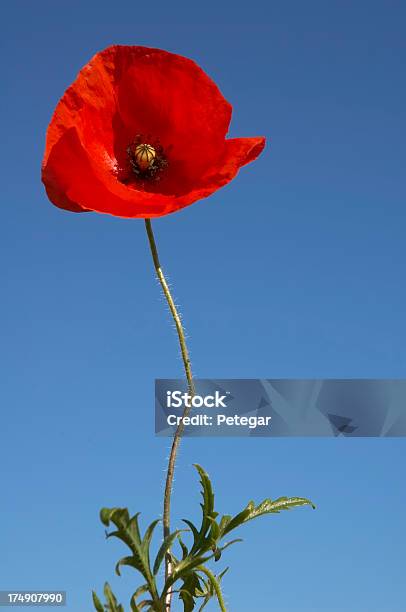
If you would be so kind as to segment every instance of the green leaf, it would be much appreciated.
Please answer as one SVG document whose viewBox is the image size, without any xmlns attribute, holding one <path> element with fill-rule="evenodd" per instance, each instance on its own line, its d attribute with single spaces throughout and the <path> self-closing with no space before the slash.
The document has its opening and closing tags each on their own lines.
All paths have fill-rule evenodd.
<svg viewBox="0 0 406 612">
<path fill-rule="evenodd" d="M 237 527 L 257 517 L 265 514 L 278 513 L 283 510 L 288 510 L 300 506 L 309 505 L 314 508 L 315 508 L 314 504 L 309 500 L 305 498 L 295 497 L 290 498 L 286 497 L 281 497 L 273 501 L 270 498 L 265 500 L 256 507 L 253 501 L 249 502 L 246 508 L 229 521 L 224 521 L 222 535 L 225 535 Z"/>
<path fill-rule="evenodd" d="M 197 573 L 192 571 L 184 579 L 181 588 L 179 592 L 179 599 L 181 599 L 183 603 L 184 612 L 193 612 L 195 605 L 195 598 L 199 596 L 198 593 L 201 592 L 201 587 L 200 578 Z"/>
<path fill-rule="evenodd" d="M 177 530 L 166 537 L 163 542 L 158 552 L 154 564 L 153 569 L 153 573 L 155 576 L 158 572 L 165 555 L 170 549 L 174 541 L 178 536 L 181 532 L 181 530 Z"/>
<path fill-rule="evenodd" d="M 144 608 L 149 606 L 149 609 L 152 610 L 155 608 L 150 607 L 154 605 L 154 601 L 152 600 L 142 600 L 144 601 L 140 602 L 139 607 L 140 610 Z"/>
<path fill-rule="evenodd" d="M 133 595 L 132 598 L 137 599 L 138 597 L 146 592 L 148 592 L 148 584 L 144 584 L 137 588 L 137 589 Z"/>
<path fill-rule="evenodd" d="M 219 539 L 220 535 L 220 530 L 219 525 L 215 519 L 216 518 L 210 517 L 211 526 L 209 534 L 209 538 L 214 544 Z"/>
<path fill-rule="evenodd" d="M 108 534 L 107 537 L 115 537 L 122 540 L 129 547 L 133 554 L 133 561 L 132 565 L 145 576 L 148 572 L 149 568 L 143 550 L 138 521 L 139 512 L 130 519 L 127 509 L 116 508 L 111 510 L 105 523 L 107 526 L 111 521 L 117 526 L 117 530 Z M 107 511 L 104 516 L 106 519 Z"/>
<path fill-rule="evenodd" d="M 203 504 L 201 504 L 202 512 L 202 522 L 198 537 L 192 548 L 191 553 L 197 551 L 200 545 L 204 540 L 208 531 L 212 525 L 212 521 L 219 515 L 214 510 L 214 495 L 210 479 L 208 475 L 200 465 L 194 463 L 194 465 L 200 476 L 200 481 L 202 488 L 201 492 L 203 499 Z"/>
<path fill-rule="evenodd" d="M 125 508 L 113 507 L 115 508 L 102 508 L 100 512 L 100 517 L 101 521 L 104 525 L 108 527 L 114 516 L 119 516 L 117 515 L 123 516 L 124 520 L 128 522 L 130 517 L 127 509 Z"/>
<path fill-rule="evenodd" d="M 93 603 L 97 612 L 105 612 L 104 606 L 101 603 L 95 591 L 92 591 L 92 593 Z"/>
<path fill-rule="evenodd" d="M 145 533 L 144 538 L 142 542 L 142 547 L 145 559 L 145 562 L 148 568 L 150 574 L 150 546 L 153 533 L 155 528 L 160 521 L 160 519 L 157 519 L 150 524 Z"/>
<path fill-rule="evenodd" d="M 160 519 L 157 519 L 151 523 L 147 529 L 144 535 L 143 541 L 143 545 L 145 549 L 145 550 L 149 550 L 150 545 L 153 533 L 154 530 L 156 526 L 160 521 Z"/>
<path fill-rule="evenodd" d="M 182 560 L 184 560 L 188 555 L 188 549 L 186 545 L 184 543 L 180 536 L 178 538 L 180 546 L 182 550 Z"/>
<path fill-rule="evenodd" d="M 214 590 L 210 582 L 209 581 L 205 581 L 206 591 L 204 595 L 204 599 L 199 609 L 199 612 L 201 612 L 206 606 L 212 598 L 214 595 Z"/>
<path fill-rule="evenodd" d="M 132 568 L 139 570 L 138 565 L 133 556 L 127 556 L 122 558 L 117 562 L 117 563 L 115 567 L 115 571 L 118 576 L 121 576 L 120 567 L 123 566 L 127 566 L 134 567 Z"/>
<path fill-rule="evenodd" d="M 173 569 L 172 573 L 166 581 L 161 597 L 161 601 L 165 594 L 177 580 L 181 579 L 184 580 L 189 574 L 193 570 L 202 565 L 214 557 L 217 554 L 211 550 L 210 554 L 204 555 L 193 555 L 189 554 L 186 558 L 178 562 Z M 233 544 L 242 540 L 240 539 L 235 539 L 218 548 L 218 550 L 221 552 Z"/>
<path fill-rule="evenodd" d="M 211 516 L 214 511 L 214 495 L 210 479 L 208 475 L 202 467 L 198 464 L 194 464 L 194 466 L 198 472 L 200 476 L 200 480 L 202 487 L 203 506 L 203 510 L 204 516 Z"/>
<path fill-rule="evenodd" d="M 205 576 L 199 576 L 200 580 L 202 584 L 201 588 L 197 589 L 196 590 L 196 597 L 201 598 L 205 598 L 209 592 L 210 590 L 210 585 L 208 581 L 203 577 Z"/>
<path fill-rule="evenodd" d="M 203 594 L 205 598 L 200 608 L 199 607 L 199 612 L 201 612 L 206 606 L 209 602 L 211 598 L 215 595 L 215 592 L 212 583 L 208 580 L 204 580 L 201 576 L 201 578 L 205 585 L 206 589 L 206 593 Z M 216 576 L 217 581 L 220 583 L 222 578 L 228 570 L 230 568 L 226 567 L 221 573 Z"/>
<path fill-rule="evenodd" d="M 192 521 L 186 519 L 182 519 L 182 520 L 190 529 L 193 535 L 194 545 L 198 542 L 199 536 L 199 532 L 197 528 L 195 526 Z"/>
<path fill-rule="evenodd" d="M 217 598 L 221 612 L 226 612 L 226 609 L 221 589 L 220 583 L 220 579 L 214 575 L 212 573 L 209 569 L 203 566 L 200 566 L 195 569 L 203 573 L 207 576 L 210 583 Z"/>
<path fill-rule="evenodd" d="M 142 539 L 138 522 L 139 513 L 130 518 L 127 508 L 103 508 L 100 513 L 101 522 L 108 527 L 112 522 L 117 529 L 106 536 L 120 538 L 130 549 L 132 554 L 119 560 L 116 566 L 116 571 L 119 575 L 121 566 L 128 565 L 141 572 L 146 582 L 133 595 L 130 601 L 131 612 L 139 612 L 144 609 L 161 611 L 165 609 L 165 598 L 169 591 L 178 592 L 185 612 L 193 612 L 198 598 L 203 599 L 200 610 L 204 609 L 210 599 L 216 597 L 221 610 L 225 612 L 225 605 L 221 591 L 220 582 L 227 569 L 215 576 L 204 564 L 211 559 L 218 561 L 223 551 L 233 544 L 242 540 L 235 539 L 220 546 L 221 539 L 234 529 L 259 516 L 306 505 L 315 506 L 308 499 L 297 497 L 281 497 L 275 500 L 267 499 L 257 505 L 252 501 L 236 516 L 224 515 L 218 520 L 218 514 L 214 509 L 214 494 L 210 478 L 202 467 L 196 464 L 195 467 L 200 477 L 202 501 L 201 505 L 202 515 L 200 527 L 196 526 L 191 520 L 182 519 L 192 533 L 193 541 L 190 550 L 180 537 L 180 533 L 187 530 L 177 530 L 166 537 L 162 543 L 155 558 L 152 570 L 150 563 L 150 547 L 154 531 L 159 521 L 152 522 L 146 530 Z M 166 556 L 170 558 L 172 566 L 171 574 L 165 581 L 162 591 L 159 596 L 155 579 Z M 105 593 L 110 612 L 124 612 L 106 583 Z M 171 551 L 177 537 L 182 551 L 182 558 L 178 559 Z M 103 612 L 103 607 L 94 592 L 93 601 L 97 612 Z M 137 598 L 147 591 L 152 598 L 137 602 Z M 172 587 L 177 581 L 181 581 L 181 587 L 178 591 Z"/>
<path fill-rule="evenodd" d="M 118 604 L 117 600 L 112 591 L 109 584 L 106 581 L 104 588 L 104 594 L 106 598 L 109 608 L 109 612 L 124 612 L 124 608 L 119 604 Z"/>
<path fill-rule="evenodd" d="M 222 546 L 221 547 L 220 549 L 222 553 L 225 550 L 230 546 L 236 543 L 244 541 L 240 538 L 237 538 L 233 540 L 228 542 Z"/>
<path fill-rule="evenodd" d="M 177 580 L 185 580 L 189 575 L 194 568 L 201 564 L 205 563 L 213 557 L 213 554 L 205 556 L 201 555 L 197 556 L 193 556 L 189 555 L 183 560 L 179 561 L 177 565 L 173 569 L 172 573 L 167 579 L 164 585 L 163 590 L 161 594 L 161 601 L 164 601 L 165 596 L 168 591 Z"/>
<path fill-rule="evenodd" d="M 220 533 L 222 534 L 226 531 L 224 531 L 229 522 L 231 521 L 232 517 L 231 515 L 223 515 L 220 521 L 219 526 Z"/>
<path fill-rule="evenodd" d="M 116 565 L 116 572 L 120 575 L 120 567 L 124 565 L 130 566 L 139 571 L 145 579 L 148 585 L 148 589 L 154 600 L 159 601 L 157 587 L 150 566 L 150 544 L 154 530 L 159 520 L 154 521 L 149 525 L 142 540 L 138 522 L 139 512 L 131 518 L 126 508 L 103 508 L 100 513 L 100 517 L 103 523 L 108 526 L 112 523 L 117 527 L 116 531 L 107 534 L 107 538 L 114 537 L 122 540 L 131 550 L 132 556 L 123 557 Z"/>
<path fill-rule="evenodd" d="M 137 604 L 133 596 L 130 601 L 130 604 L 131 612 L 140 612 L 140 609 Z"/>
</svg>

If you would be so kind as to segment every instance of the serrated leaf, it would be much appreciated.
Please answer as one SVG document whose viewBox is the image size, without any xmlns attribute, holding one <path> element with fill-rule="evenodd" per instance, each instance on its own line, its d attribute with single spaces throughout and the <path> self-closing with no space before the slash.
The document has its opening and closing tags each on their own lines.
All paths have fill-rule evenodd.
<svg viewBox="0 0 406 612">
<path fill-rule="evenodd" d="M 200 476 L 200 481 L 202 488 L 201 494 L 203 498 L 203 504 L 201 504 L 202 512 L 202 521 L 200 530 L 197 538 L 191 550 L 191 554 L 198 551 L 200 546 L 204 540 L 208 531 L 212 524 L 212 519 L 216 518 L 217 514 L 214 510 L 214 495 L 210 479 L 208 475 L 200 465 L 194 463 L 194 465 Z"/>
<path fill-rule="evenodd" d="M 280 497 L 274 501 L 266 500 L 261 504 L 254 509 L 254 513 L 252 517 L 253 518 L 262 514 L 271 513 L 277 513 L 283 510 L 288 510 L 297 507 L 306 505 L 310 505 L 314 509 L 317 507 L 309 500 L 305 498 L 297 497 Z"/>
<path fill-rule="evenodd" d="M 101 519 L 107 527 L 112 523 L 117 527 L 116 531 L 107 534 L 107 537 L 115 537 L 123 541 L 131 549 L 132 555 L 124 557 L 116 564 L 116 571 L 120 576 L 120 567 L 124 565 L 130 566 L 139 571 L 145 579 L 148 585 L 148 589 L 154 600 L 159 601 L 156 583 L 150 567 L 150 553 L 149 549 L 154 530 L 159 520 L 153 521 L 148 527 L 145 532 L 144 538 L 142 539 L 138 522 L 139 512 L 131 518 L 126 508 L 103 508 L 100 514 Z"/>
<path fill-rule="evenodd" d="M 246 508 L 229 521 L 225 522 L 222 534 L 223 536 L 225 535 L 237 527 L 253 519 L 265 514 L 278 513 L 283 510 L 288 510 L 300 506 L 309 505 L 314 508 L 315 508 L 314 504 L 309 500 L 305 498 L 295 497 L 290 498 L 286 497 L 281 497 L 273 501 L 270 498 L 265 500 L 255 507 L 254 501 L 249 502 Z"/>
<path fill-rule="evenodd" d="M 222 534 L 223 537 L 225 535 L 237 527 L 243 524 L 247 519 L 250 513 L 251 506 L 252 502 L 249 502 L 248 506 L 234 517 L 230 519 L 224 528 Z"/>
<path fill-rule="evenodd" d="M 122 540 L 130 549 L 133 554 L 131 563 L 129 557 L 125 557 L 117 564 L 116 569 L 121 565 L 130 565 L 139 571 L 144 576 L 147 581 L 150 577 L 150 569 L 149 564 L 148 551 L 141 540 L 140 532 L 138 522 L 139 512 L 130 518 L 127 509 L 113 509 L 108 516 L 108 520 L 116 525 L 118 529 L 108 534 L 108 537 L 115 537 Z M 150 538 L 151 531 L 153 531 L 154 523 L 147 528 L 147 537 Z"/>
</svg>

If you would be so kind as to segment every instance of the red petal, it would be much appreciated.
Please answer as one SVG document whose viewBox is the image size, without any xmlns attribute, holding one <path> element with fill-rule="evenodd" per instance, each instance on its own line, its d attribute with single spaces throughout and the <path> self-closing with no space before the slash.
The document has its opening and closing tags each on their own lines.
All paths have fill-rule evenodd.
<svg viewBox="0 0 406 612">
<path fill-rule="evenodd" d="M 49 197 L 54 204 L 72 211 L 92 210 L 125 217 L 152 217 L 170 213 L 212 193 L 233 178 L 241 166 L 255 158 L 264 147 L 264 139 L 225 139 L 231 115 L 231 107 L 212 80 L 192 60 L 160 50 L 138 47 L 113 46 L 98 54 L 82 70 L 73 84 L 65 93 L 58 105 L 49 127 L 43 165 L 43 180 Z M 139 132 L 159 139 L 168 156 L 169 166 L 159 184 L 152 184 L 148 191 L 137 188 L 136 184 L 127 185 L 119 180 L 118 166 L 127 163 L 126 148 Z"/>
</svg>

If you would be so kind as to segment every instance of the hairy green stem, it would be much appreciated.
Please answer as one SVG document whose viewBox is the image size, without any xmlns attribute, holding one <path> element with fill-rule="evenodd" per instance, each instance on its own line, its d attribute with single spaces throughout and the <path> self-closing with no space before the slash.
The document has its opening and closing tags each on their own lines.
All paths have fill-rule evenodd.
<svg viewBox="0 0 406 612">
<path fill-rule="evenodd" d="M 191 364 L 181 319 L 172 296 L 161 266 L 150 219 L 145 219 L 145 224 L 155 270 L 167 302 L 176 327 L 189 393 L 192 397 L 196 394 L 192 375 Z M 164 538 L 168 536 L 170 532 L 170 517 L 171 497 L 177 453 L 184 428 L 183 418 L 175 432 L 173 439 L 167 467 L 163 506 L 163 534 Z M 165 581 L 171 574 L 172 567 L 169 554 L 165 559 Z M 172 591 L 169 591 L 166 600 L 166 612 L 170 611 L 171 607 Z M 184 409 L 183 417 L 188 416 L 192 407 L 189 406 Z"/>
<path fill-rule="evenodd" d="M 195 569 L 205 574 L 208 578 L 210 582 L 216 593 L 221 612 L 227 612 L 221 590 L 219 584 L 214 576 L 210 570 L 204 566 L 197 566 Z"/>
</svg>

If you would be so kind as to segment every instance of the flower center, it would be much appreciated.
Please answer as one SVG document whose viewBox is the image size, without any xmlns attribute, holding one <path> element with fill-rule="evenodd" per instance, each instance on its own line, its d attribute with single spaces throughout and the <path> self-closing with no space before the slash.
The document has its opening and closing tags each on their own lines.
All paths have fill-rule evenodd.
<svg viewBox="0 0 406 612">
<path fill-rule="evenodd" d="M 156 151 L 151 145 L 142 143 L 136 146 L 133 154 L 134 160 L 137 164 L 141 171 L 147 170 L 153 163 L 156 156 Z"/>
<path fill-rule="evenodd" d="M 168 163 L 162 145 L 157 141 L 151 141 L 150 137 L 145 138 L 142 134 L 138 134 L 135 139 L 127 148 L 127 154 L 130 162 L 131 168 L 136 177 L 143 183 L 146 181 L 158 181 L 163 170 L 167 167 Z"/>
</svg>

